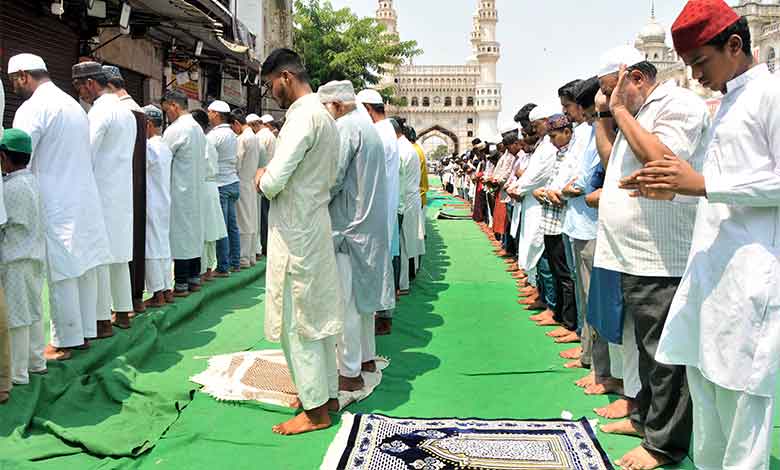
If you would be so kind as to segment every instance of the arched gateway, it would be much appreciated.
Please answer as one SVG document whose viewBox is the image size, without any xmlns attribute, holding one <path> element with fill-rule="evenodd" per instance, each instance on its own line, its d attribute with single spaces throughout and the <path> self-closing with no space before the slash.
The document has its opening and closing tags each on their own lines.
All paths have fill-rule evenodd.
<svg viewBox="0 0 780 470">
<path fill-rule="evenodd" d="M 447 143 L 448 147 L 448 154 L 459 153 L 460 149 L 460 143 L 457 135 L 453 132 L 439 125 L 435 125 L 426 129 L 425 129 L 418 133 L 418 141 L 422 145 L 427 140 L 431 138 L 436 137 Z"/>
</svg>

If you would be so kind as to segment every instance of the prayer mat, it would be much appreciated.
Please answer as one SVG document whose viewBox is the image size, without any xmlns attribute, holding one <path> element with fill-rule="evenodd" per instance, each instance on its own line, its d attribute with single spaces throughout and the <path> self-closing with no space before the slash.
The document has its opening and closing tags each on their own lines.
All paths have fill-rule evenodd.
<svg viewBox="0 0 780 470">
<path fill-rule="evenodd" d="M 437 219 L 442 220 L 472 220 L 472 211 L 468 210 L 448 209 L 450 210 L 442 210 L 438 212 Z"/>
<path fill-rule="evenodd" d="M 520 421 L 516 420 L 444 419 L 393 418 L 376 414 L 352 414 L 344 413 L 341 427 L 322 464 L 321 470 L 454 470 L 458 469 L 491 470 L 613 470 L 605 451 L 601 448 L 587 419 L 577 421 L 551 420 Z"/>
<path fill-rule="evenodd" d="M 297 391 L 294 385 L 282 350 L 262 350 L 215 356 L 210 358 L 207 370 L 194 376 L 189 380 L 203 386 L 202 391 L 220 401 L 255 401 L 279 406 L 292 407 L 297 397 Z M 368 397 L 381 382 L 382 372 L 389 364 L 388 360 L 380 357 L 376 359 L 377 373 L 363 373 L 365 388 L 355 392 L 339 392 L 339 403 L 342 410 L 351 403 L 361 401 Z"/>
</svg>

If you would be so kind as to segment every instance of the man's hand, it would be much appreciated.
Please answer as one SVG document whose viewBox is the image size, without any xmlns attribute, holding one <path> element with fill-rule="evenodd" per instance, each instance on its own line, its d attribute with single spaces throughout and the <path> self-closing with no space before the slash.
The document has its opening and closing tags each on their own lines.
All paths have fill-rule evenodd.
<svg viewBox="0 0 780 470">
<path fill-rule="evenodd" d="M 706 188 L 704 176 L 699 173 L 686 161 L 670 155 L 665 155 L 664 159 L 650 162 L 638 172 L 635 179 L 640 185 L 648 190 L 666 192 L 671 192 L 683 195 L 692 196 L 706 197 Z"/>
<path fill-rule="evenodd" d="M 562 197 L 562 193 L 560 191 L 552 190 L 547 190 L 546 195 L 549 202 L 553 205 L 557 207 L 563 207 L 564 201 Z"/>
<path fill-rule="evenodd" d="M 611 94 L 610 98 L 609 107 L 613 114 L 617 112 L 618 110 L 626 108 L 628 103 L 628 85 L 630 81 L 630 78 L 625 65 L 621 65 L 618 75 L 618 82 Z"/>
<path fill-rule="evenodd" d="M 532 194 L 535 199 L 539 202 L 545 205 L 548 201 L 546 195 L 546 189 L 544 188 L 540 188 L 535 190 L 534 190 Z"/>
<path fill-rule="evenodd" d="M 259 168 L 256 172 L 254 179 L 255 188 L 258 193 L 262 192 L 261 191 L 260 186 L 260 182 L 262 178 L 266 171 L 266 168 Z"/>
<path fill-rule="evenodd" d="M 599 189 L 585 196 L 585 201 L 587 206 L 593 208 L 598 208 L 600 200 L 602 189 Z"/>
<path fill-rule="evenodd" d="M 575 188 L 574 185 L 576 178 L 566 185 L 562 191 L 563 195 L 568 198 L 573 198 L 581 196 L 583 192 L 580 188 Z"/>
<path fill-rule="evenodd" d="M 620 188 L 630 191 L 630 197 L 643 197 L 649 199 L 671 201 L 675 195 L 672 191 L 665 191 L 649 188 L 647 184 L 639 181 L 639 178 L 643 170 L 638 170 L 631 175 L 620 180 L 619 185 Z"/>
<path fill-rule="evenodd" d="M 599 89 L 595 97 L 595 106 L 597 111 L 604 112 L 609 111 L 609 100 L 603 92 Z"/>
</svg>

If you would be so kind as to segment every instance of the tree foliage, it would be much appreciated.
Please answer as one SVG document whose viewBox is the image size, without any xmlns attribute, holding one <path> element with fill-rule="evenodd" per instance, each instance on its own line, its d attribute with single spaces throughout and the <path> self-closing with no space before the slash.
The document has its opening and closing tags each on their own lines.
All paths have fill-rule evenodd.
<svg viewBox="0 0 780 470">
<path fill-rule="evenodd" d="M 303 58 L 315 90 L 321 85 L 332 80 L 351 80 L 357 91 L 379 83 L 386 66 L 396 66 L 422 53 L 415 41 L 400 41 L 397 35 L 387 34 L 384 26 L 373 18 L 360 18 L 348 8 L 334 9 L 329 0 L 296 0 L 294 18 L 294 48 Z M 382 90 L 382 94 L 387 97 L 391 94 L 391 90 Z"/>
<path fill-rule="evenodd" d="M 439 145 L 428 157 L 429 159 L 434 160 L 438 160 L 444 157 L 449 155 L 449 147 L 446 145 Z"/>
</svg>

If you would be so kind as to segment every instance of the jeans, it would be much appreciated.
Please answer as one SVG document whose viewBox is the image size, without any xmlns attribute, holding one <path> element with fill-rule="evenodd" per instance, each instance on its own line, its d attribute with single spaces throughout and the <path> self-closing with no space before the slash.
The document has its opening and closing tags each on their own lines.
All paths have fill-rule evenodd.
<svg viewBox="0 0 780 470">
<path fill-rule="evenodd" d="M 220 198 L 220 202 L 227 230 L 228 236 L 227 237 L 217 241 L 217 261 L 218 259 L 217 271 L 221 273 L 226 273 L 231 268 L 240 269 L 240 236 L 237 222 L 236 209 L 236 204 L 240 195 L 239 187 L 239 182 L 218 187 Z"/>
<path fill-rule="evenodd" d="M 175 289 L 178 291 L 186 291 L 192 287 L 199 286 L 200 284 L 200 270 L 201 258 L 192 258 L 194 259 L 182 260 L 174 260 L 174 269 Z"/>
<path fill-rule="evenodd" d="M 543 300 L 550 310 L 554 310 L 556 305 L 556 293 L 555 282 L 546 253 L 544 253 L 537 265 L 537 284 Z"/>
</svg>

